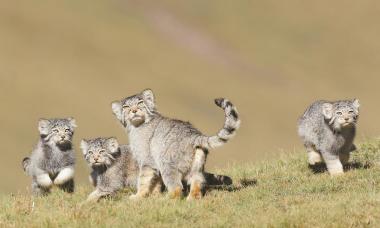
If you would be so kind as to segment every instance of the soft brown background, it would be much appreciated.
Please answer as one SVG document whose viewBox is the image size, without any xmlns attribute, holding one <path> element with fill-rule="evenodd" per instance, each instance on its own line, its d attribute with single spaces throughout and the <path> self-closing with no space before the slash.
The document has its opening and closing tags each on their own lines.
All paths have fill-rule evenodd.
<svg viewBox="0 0 380 228">
<path fill-rule="evenodd" d="M 275 158 L 283 151 L 297 150 L 301 148 L 296 132 L 296 119 L 313 100 L 320 99 L 360 98 L 362 105 L 359 133 L 359 140 L 378 136 L 379 128 L 380 38 L 380 3 L 374 0 L 316 1 L 291 0 L 285 1 L 233 0 L 166 0 L 162 1 L 120 0 L 68 0 L 62 1 L 40 0 L 14 0 L 0 2 L 0 59 L 1 139 L 0 192 L 24 192 L 30 181 L 23 173 L 20 164 L 21 159 L 29 153 L 38 137 L 36 125 L 39 117 L 75 117 L 79 126 L 75 138 L 78 158 L 77 181 L 86 185 L 88 170 L 78 148 L 79 140 L 84 137 L 116 136 L 125 144 L 128 139 L 111 113 L 110 102 L 138 92 L 148 87 L 155 91 L 160 111 L 170 116 L 191 121 L 208 135 L 214 133 L 223 125 L 223 113 L 213 103 L 213 98 L 221 96 L 227 97 L 235 103 L 241 113 L 242 127 L 236 138 L 224 147 L 212 152 L 209 157 L 208 168 L 223 167 L 233 163 L 252 163 L 265 159 Z"/>
</svg>

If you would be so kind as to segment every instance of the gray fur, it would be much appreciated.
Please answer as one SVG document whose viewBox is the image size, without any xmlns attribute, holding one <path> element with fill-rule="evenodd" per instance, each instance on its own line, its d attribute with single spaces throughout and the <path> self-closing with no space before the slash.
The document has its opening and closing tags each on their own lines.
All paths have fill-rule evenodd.
<svg viewBox="0 0 380 228">
<path fill-rule="evenodd" d="M 309 164 L 313 165 L 318 162 L 325 162 L 331 175 L 338 175 L 343 173 L 343 168 L 342 164 L 347 163 L 349 159 L 349 154 L 356 148 L 353 143 L 356 132 L 356 125 L 359 115 L 359 102 L 356 98 L 355 100 L 345 100 L 333 102 L 325 101 L 318 101 L 312 104 L 305 112 L 298 122 L 298 133 L 302 140 L 307 150 L 309 157 Z"/>
<path fill-rule="evenodd" d="M 72 193 L 74 190 L 74 168 L 75 160 L 72 139 L 76 125 L 75 120 L 71 118 L 65 119 L 39 119 L 38 127 L 40 134 L 40 139 L 30 156 L 23 159 L 22 164 L 24 170 L 26 174 L 32 177 L 32 190 L 35 195 L 45 195 L 49 193 L 52 186 L 56 185 L 65 191 Z"/>
<path fill-rule="evenodd" d="M 81 146 L 85 159 L 92 170 L 90 176 L 90 180 L 96 189 L 93 193 L 90 194 L 88 201 L 97 201 L 101 198 L 107 196 L 112 196 L 118 191 L 126 187 L 135 187 L 137 183 L 137 166 L 134 161 L 127 145 L 121 145 L 120 148 L 116 138 L 95 138 L 97 139 L 86 140 L 82 140 Z"/>
<path fill-rule="evenodd" d="M 165 117 L 160 114 L 156 108 L 155 98 L 152 91 L 148 89 L 141 93 L 127 98 L 121 101 L 116 101 L 112 103 L 112 108 L 115 115 L 125 128 L 129 136 L 130 146 L 133 155 L 139 165 L 140 173 L 138 184 L 138 191 L 134 198 L 144 197 L 148 195 L 154 184 L 152 181 L 160 175 L 171 196 L 176 197 L 180 195 L 183 189 L 182 180 L 187 181 L 191 186 L 189 198 L 199 198 L 198 189 L 204 186 L 205 181 L 203 173 L 208 150 L 214 148 L 221 146 L 233 137 L 240 124 L 236 108 L 227 99 L 216 99 L 216 104 L 220 107 L 224 109 L 226 117 L 224 127 L 217 135 L 209 137 L 204 135 L 189 123 Z"/>
<path fill-rule="evenodd" d="M 91 169 L 91 173 L 89 178 L 96 190 L 90 194 L 88 201 L 98 201 L 100 198 L 113 195 L 124 188 L 130 188 L 135 189 L 137 186 L 137 181 L 139 173 L 138 164 L 133 158 L 128 145 L 119 145 L 115 138 L 95 138 L 97 139 L 82 140 L 81 145 L 84 157 Z M 207 184 L 207 186 L 228 185 L 232 184 L 232 179 L 227 176 L 217 175 L 208 173 L 204 173 Z M 162 190 L 162 185 L 157 185 L 154 193 L 160 193 Z M 118 149 L 109 149 L 110 142 L 114 144 L 114 148 L 118 146 Z M 98 163 L 95 163 L 94 156 L 99 156 Z M 157 182 L 162 183 L 161 177 Z M 103 151 L 102 154 L 98 152 Z"/>
</svg>

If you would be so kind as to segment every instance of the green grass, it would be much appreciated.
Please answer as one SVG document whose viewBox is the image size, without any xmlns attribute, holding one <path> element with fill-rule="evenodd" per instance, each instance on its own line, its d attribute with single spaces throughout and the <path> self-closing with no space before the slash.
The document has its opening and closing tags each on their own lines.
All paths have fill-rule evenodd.
<svg viewBox="0 0 380 228">
<path fill-rule="evenodd" d="M 232 176 L 235 182 L 233 187 L 208 191 L 204 199 L 200 201 L 190 202 L 183 200 L 169 200 L 165 196 L 155 197 L 136 202 L 128 201 L 129 190 L 121 193 L 113 199 L 104 200 L 97 204 L 82 204 L 91 189 L 80 185 L 76 194 L 70 195 L 55 191 L 48 197 L 34 199 L 27 195 L 13 195 L 1 197 L 0 220 L 0 226 L 29 227 L 80 227 L 101 226 L 134 227 L 138 226 L 149 227 L 155 226 L 164 227 L 182 227 L 186 226 L 201 227 L 230 227 L 234 226 L 253 227 L 380 227 L 380 141 L 371 141 L 360 146 L 360 150 L 353 155 L 351 167 L 344 176 L 332 178 L 325 172 L 313 172 L 306 163 L 305 154 L 300 152 L 288 154 L 284 154 L 277 160 L 254 165 L 234 165 L 222 171 L 218 171 Z"/>
</svg>

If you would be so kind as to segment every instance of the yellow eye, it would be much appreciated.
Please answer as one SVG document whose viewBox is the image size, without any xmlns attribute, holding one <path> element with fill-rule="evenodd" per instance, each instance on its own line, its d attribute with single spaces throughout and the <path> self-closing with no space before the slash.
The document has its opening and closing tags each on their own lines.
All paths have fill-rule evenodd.
<svg viewBox="0 0 380 228">
<path fill-rule="evenodd" d="M 341 112 L 337 112 L 336 114 L 340 116 L 344 113 Z"/>
<path fill-rule="evenodd" d="M 59 132 L 58 129 L 53 129 L 53 131 L 52 129 L 53 133 L 58 133 Z"/>
<path fill-rule="evenodd" d="M 131 107 L 127 105 L 125 105 L 124 104 L 123 109 L 129 109 Z"/>
<path fill-rule="evenodd" d="M 101 153 L 101 154 L 105 152 L 105 150 L 100 150 L 99 153 Z"/>
</svg>

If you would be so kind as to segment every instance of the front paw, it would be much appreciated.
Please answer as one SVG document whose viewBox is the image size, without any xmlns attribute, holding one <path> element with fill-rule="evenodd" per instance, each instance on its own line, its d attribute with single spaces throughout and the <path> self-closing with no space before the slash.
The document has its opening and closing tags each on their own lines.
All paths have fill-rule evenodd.
<svg viewBox="0 0 380 228">
<path fill-rule="evenodd" d="M 64 184 L 70 180 L 74 178 L 74 168 L 70 167 L 68 168 L 64 168 L 66 169 L 61 170 L 57 177 L 55 178 L 54 183 L 56 185 L 62 185 Z"/>
<path fill-rule="evenodd" d="M 340 176 L 344 174 L 343 166 L 339 159 L 335 159 L 333 160 L 326 160 L 326 165 L 329 172 L 331 176 Z"/>
<path fill-rule="evenodd" d="M 52 180 L 51 180 L 49 175 L 47 174 L 41 174 L 36 177 L 36 182 L 37 180 L 38 185 L 44 188 L 50 188 L 53 184 Z"/>
</svg>

